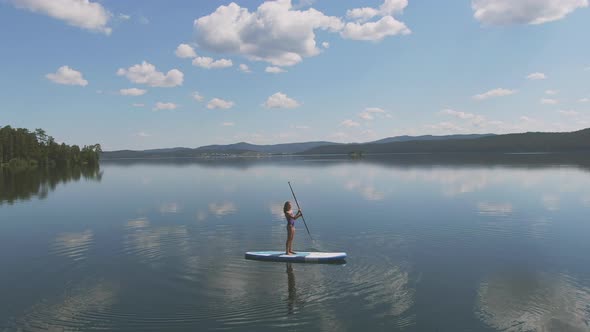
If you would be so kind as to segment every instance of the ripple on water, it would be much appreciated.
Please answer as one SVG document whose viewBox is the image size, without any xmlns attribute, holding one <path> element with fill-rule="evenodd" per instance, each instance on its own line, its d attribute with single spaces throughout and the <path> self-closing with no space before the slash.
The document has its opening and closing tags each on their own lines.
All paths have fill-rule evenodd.
<svg viewBox="0 0 590 332">
<path fill-rule="evenodd" d="M 76 261 L 85 259 L 87 252 L 93 241 L 93 233 L 90 229 L 85 231 L 77 233 L 62 233 L 58 235 L 54 242 L 50 252 L 55 255 L 68 257 Z"/>
<path fill-rule="evenodd" d="M 79 331 L 86 330 L 90 328 L 98 329 L 102 326 L 109 326 L 112 317 L 115 317 L 110 309 L 115 301 L 118 286 L 111 283 L 101 281 L 93 284 L 87 284 L 67 291 L 56 299 L 45 299 L 32 306 L 24 315 L 16 319 L 12 327 L 18 331 L 22 330 L 29 331 Z"/>
<path fill-rule="evenodd" d="M 139 219 L 128 222 L 126 226 L 128 232 L 125 234 L 123 250 L 123 254 L 137 256 L 142 261 L 148 263 L 157 263 L 165 257 L 185 253 L 188 245 L 189 235 L 187 227 L 183 225 L 150 226 L 149 222 L 143 219 Z"/>
<path fill-rule="evenodd" d="M 565 274 L 554 274 L 525 271 L 517 272 L 507 270 L 505 274 L 492 276 L 482 281 L 479 287 L 475 312 L 476 316 L 490 327 L 505 331 L 590 331 L 590 288 L 583 286 L 574 278 Z"/>
</svg>

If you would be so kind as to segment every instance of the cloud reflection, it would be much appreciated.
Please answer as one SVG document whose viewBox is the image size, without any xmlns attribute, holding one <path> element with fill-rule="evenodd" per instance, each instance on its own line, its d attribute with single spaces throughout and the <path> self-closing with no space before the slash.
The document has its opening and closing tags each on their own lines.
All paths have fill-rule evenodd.
<svg viewBox="0 0 590 332">
<path fill-rule="evenodd" d="M 496 216 L 496 217 L 509 215 L 513 212 L 513 208 L 512 204 L 508 203 L 497 203 L 481 202 L 477 204 L 479 214 L 483 215 L 492 216 Z"/>
<path fill-rule="evenodd" d="M 187 227 L 183 225 L 168 225 L 160 227 L 150 227 L 149 221 L 142 219 L 129 221 L 127 225 L 130 232 L 125 236 L 124 245 L 124 254 L 137 255 L 143 262 L 155 264 L 160 262 L 165 257 L 181 255 L 187 253 L 189 234 Z"/>
<path fill-rule="evenodd" d="M 542 202 L 544 207 L 549 211 L 556 211 L 560 209 L 560 197 L 556 195 L 552 194 L 547 194 L 542 197 Z"/>
<path fill-rule="evenodd" d="M 160 205 L 159 209 L 160 213 L 164 214 L 177 213 L 181 211 L 181 208 L 179 204 L 175 202 L 170 202 L 172 203 L 165 203 Z"/>
<path fill-rule="evenodd" d="M 210 203 L 209 206 L 209 212 L 218 217 L 222 217 L 228 215 L 236 213 L 237 209 L 234 203 L 232 202 L 225 202 L 221 203 Z"/>
<path fill-rule="evenodd" d="M 350 191 L 355 191 L 359 192 L 364 199 L 370 201 L 377 201 L 384 200 L 385 196 L 384 192 L 377 190 L 373 185 L 369 184 L 364 184 L 357 180 L 350 180 L 345 183 L 345 188 Z"/>
<path fill-rule="evenodd" d="M 274 221 L 284 221 L 285 219 L 283 208 L 284 203 L 279 202 L 277 203 L 273 203 L 269 204 L 269 209 Z"/>
<path fill-rule="evenodd" d="M 85 230 L 87 231 L 76 233 L 63 233 L 57 236 L 54 242 L 53 249 L 53 253 L 62 256 L 66 256 L 71 258 L 75 260 L 80 260 L 85 259 L 88 250 L 93 241 L 93 232 L 90 230 Z"/>
</svg>

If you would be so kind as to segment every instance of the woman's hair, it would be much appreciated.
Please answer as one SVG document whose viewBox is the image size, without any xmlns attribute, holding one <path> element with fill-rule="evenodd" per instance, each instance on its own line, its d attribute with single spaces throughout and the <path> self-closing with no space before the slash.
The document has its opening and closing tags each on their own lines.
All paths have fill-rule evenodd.
<svg viewBox="0 0 590 332">
<path fill-rule="evenodd" d="M 283 212 L 286 213 L 291 209 L 291 203 L 288 201 L 286 201 L 283 208 Z"/>
</svg>

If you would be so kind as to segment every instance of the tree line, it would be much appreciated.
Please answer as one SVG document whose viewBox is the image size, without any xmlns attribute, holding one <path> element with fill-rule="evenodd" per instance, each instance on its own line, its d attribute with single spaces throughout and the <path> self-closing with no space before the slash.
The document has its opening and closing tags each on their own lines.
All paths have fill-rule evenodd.
<svg viewBox="0 0 590 332">
<path fill-rule="evenodd" d="M 100 144 L 85 146 L 81 148 L 77 145 L 68 145 L 64 143 L 58 144 L 53 137 L 48 135 L 43 129 L 36 129 L 33 131 L 23 128 L 13 128 L 9 126 L 0 127 L 0 165 L 5 166 L 17 167 L 42 166 L 70 166 L 79 165 L 98 166 L 101 150 Z"/>
</svg>

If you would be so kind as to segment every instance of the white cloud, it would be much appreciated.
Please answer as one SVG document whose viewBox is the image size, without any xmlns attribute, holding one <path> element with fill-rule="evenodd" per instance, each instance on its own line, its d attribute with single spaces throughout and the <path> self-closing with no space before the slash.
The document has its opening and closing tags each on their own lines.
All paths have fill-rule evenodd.
<svg viewBox="0 0 590 332">
<path fill-rule="evenodd" d="M 50 73 L 45 76 L 48 79 L 58 84 L 86 86 L 89 82 L 83 78 L 82 73 L 73 69 L 68 66 L 63 66 L 58 69 L 56 73 Z"/>
<path fill-rule="evenodd" d="M 111 28 L 107 26 L 108 22 L 113 15 L 103 7 L 100 3 L 87 0 L 11 0 L 15 7 L 29 10 L 33 12 L 39 13 L 64 21 L 70 25 L 85 29 L 104 33 L 108 35 L 112 32 Z"/>
<path fill-rule="evenodd" d="M 374 17 L 378 15 L 379 13 L 380 12 L 376 9 L 371 7 L 365 7 L 361 8 L 357 8 L 351 9 L 346 11 L 346 16 L 350 19 L 361 21 L 365 21 Z"/>
<path fill-rule="evenodd" d="M 558 100 L 554 99 L 546 98 L 542 98 L 540 101 L 541 104 L 548 105 L 553 105 L 558 104 Z"/>
<path fill-rule="evenodd" d="M 143 107 L 146 105 L 142 103 L 133 103 L 132 106 L 135 107 Z"/>
<path fill-rule="evenodd" d="M 295 129 L 302 130 L 306 130 L 311 129 L 311 127 L 306 125 L 297 125 L 292 127 Z"/>
<path fill-rule="evenodd" d="M 359 123 L 349 119 L 346 119 L 340 123 L 341 126 L 350 127 L 357 127 L 361 125 Z"/>
<path fill-rule="evenodd" d="M 588 98 L 582 98 L 578 100 L 578 102 L 583 103 L 590 102 L 590 99 Z"/>
<path fill-rule="evenodd" d="M 233 64 L 232 60 L 225 59 L 215 60 L 213 58 L 207 57 L 197 57 L 193 59 L 192 64 L 195 66 L 201 67 L 207 69 L 215 69 L 231 67 Z"/>
<path fill-rule="evenodd" d="M 208 110 L 209 109 L 228 109 L 234 106 L 234 102 L 230 101 L 228 101 L 218 98 L 212 98 L 207 105 Z"/>
<path fill-rule="evenodd" d="M 451 122 L 445 121 L 446 122 L 441 122 L 437 124 L 427 125 L 426 127 L 437 131 L 441 131 L 445 133 L 452 133 L 463 132 L 466 130 L 465 129 Z"/>
<path fill-rule="evenodd" d="M 476 117 L 476 115 L 471 113 L 461 112 L 463 111 L 457 111 L 450 109 L 445 109 L 440 112 L 440 113 L 453 116 L 462 119 L 472 119 Z"/>
<path fill-rule="evenodd" d="M 294 10 L 290 0 L 265 1 L 253 12 L 234 3 L 218 7 L 215 12 L 199 18 L 194 21 L 199 46 L 215 52 L 229 54 L 241 54 L 252 60 L 269 62 L 276 66 L 290 66 L 301 62 L 303 58 L 318 55 L 321 51 L 316 45 L 315 36 L 315 30 L 321 29 L 335 32 L 342 29 L 343 24 L 340 18 L 328 16 L 319 11 L 312 8 L 305 10 Z"/>
<path fill-rule="evenodd" d="M 377 9 L 369 7 L 358 8 L 352 9 L 347 11 L 346 15 L 348 18 L 360 21 L 365 21 L 379 15 L 380 16 L 388 16 L 400 13 L 406 8 L 408 4 L 408 0 L 385 0 L 383 4 Z"/>
<path fill-rule="evenodd" d="M 482 23 L 488 25 L 530 24 L 541 24 L 562 19 L 576 9 L 588 6 L 588 0 L 472 0 L 472 8 L 474 12 L 474 17 Z"/>
<path fill-rule="evenodd" d="M 193 99 L 194 99 L 199 102 L 201 102 L 205 99 L 204 98 L 198 91 L 194 91 L 191 95 Z"/>
<path fill-rule="evenodd" d="M 527 79 L 532 80 L 543 80 L 547 78 L 545 74 L 544 73 L 536 72 L 534 73 L 532 73 L 527 76 Z"/>
<path fill-rule="evenodd" d="M 270 73 L 276 74 L 281 73 L 283 73 L 287 71 L 279 67 L 273 66 L 268 66 L 265 68 L 265 72 Z"/>
<path fill-rule="evenodd" d="M 142 131 L 140 133 L 139 131 L 136 135 L 136 136 L 144 138 L 145 137 L 150 137 L 151 135 Z"/>
<path fill-rule="evenodd" d="M 347 23 L 341 33 L 341 36 L 348 39 L 370 41 L 379 41 L 386 37 L 400 34 L 405 35 L 410 34 L 411 30 L 403 23 L 390 16 L 386 16 L 375 22 L 360 23 L 358 22 L 351 22 Z"/>
<path fill-rule="evenodd" d="M 347 11 L 347 17 L 356 21 L 347 23 L 341 33 L 341 37 L 349 39 L 371 41 L 378 41 L 388 36 L 410 34 L 411 30 L 402 22 L 396 20 L 392 15 L 401 13 L 408 4 L 408 0 L 385 0 L 382 5 L 378 8 L 365 7 L 361 8 L 355 8 Z M 380 19 L 374 22 L 363 23 L 376 16 L 381 17 Z"/>
<path fill-rule="evenodd" d="M 330 47 L 330 43 L 328 42 L 322 42 L 322 44 L 321 44 L 323 48 L 328 49 Z"/>
<path fill-rule="evenodd" d="M 138 19 L 139 23 L 146 25 L 150 23 L 150 20 L 146 17 L 142 15 L 140 15 Z"/>
<path fill-rule="evenodd" d="M 127 96 L 137 96 L 144 95 L 147 91 L 147 90 L 135 88 L 131 88 L 127 89 L 120 89 L 119 91 L 120 95 Z"/>
<path fill-rule="evenodd" d="M 157 102 L 154 108 L 153 109 L 154 111 L 165 110 L 173 110 L 179 107 L 178 106 L 178 105 L 174 103 L 168 102 Z"/>
<path fill-rule="evenodd" d="M 117 71 L 117 75 L 127 77 L 132 83 L 145 84 L 154 87 L 173 87 L 182 85 L 184 76 L 182 72 L 176 69 L 172 69 L 165 74 L 157 71 L 155 66 L 145 61 L 140 64 L 136 64 L 126 69 L 121 68 Z"/>
<path fill-rule="evenodd" d="M 233 122 L 224 122 L 220 125 L 225 126 L 235 126 L 235 123 Z"/>
<path fill-rule="evenodd" d="M 565 116 L 578 116 L 579 114 L 579 112 L 571 110 L 558 110 L 558 113 Z"/>
<path fill-rule="evenodd" d="M 459 119 L 468 121 L 472 125 L 478 127 L 483 127 L 483 126 L 493 124 L 489 121 L 483 116 L 471 113 L 464 112 L 451 109 L 445 109 L 439 112 L 442 114 L 452 116 Z"/>
<path fill-rule="evenodd" d="M 245 73 L 251 73 L 252 71 L 250 69 L 248 65 L 244 64 L 240 64 L 239 66 L 239 70 Z"/>
<path fill-rule="evenodd" d="M 391 115 L 384 110 L 380 108 L 376 107 L 367 107 L 369 108 L 365 108 L 363 112 L 359 113 L 359 117 L 363 119 L 368 121 L 370 120 L 374 120 L 376 116 L 392 117 L 391 116 Z"/>
<path fill-rule="evenodd" d="M 500 88 L 498 88 L 486 92 L 484 93 L 473 96 L 473 99 L 478 100 L 483 100 L 491 98 L 496 97 L 506 96 L 514 94 L 518 91 Z"/>
<path fill-rule="evenodd" d="M 558 94 L 558 91 L 556 90 L 547 90 L 546 89 L 545 94 L 550 95 L 554 95 Z"/>
<path fill-rule="evenodd" d="M 131 19 L 131 16 L 126 14 L 120 13 L 119 13 L 117 17 L 121 20 L 123 21 L 127 21 L 127 20 Z"/>
<path fill-rule="evenodd" d="M 263 105 L 267 108 L 286 108 L 290 109 L 295 108 L 300 106 L 300 103 L 293 99 L 288 97 L 287 95 L 281 92 L 277 92 L 269 97 Z"/>
<path fill-rule="evenodd" d="M 195 51 L 194 50 L 190 45 L 182 43 L 177 48 L 175 52 L 176 56 L 180 58 L 193 58 L 197 56 Z"/>
</svg>

